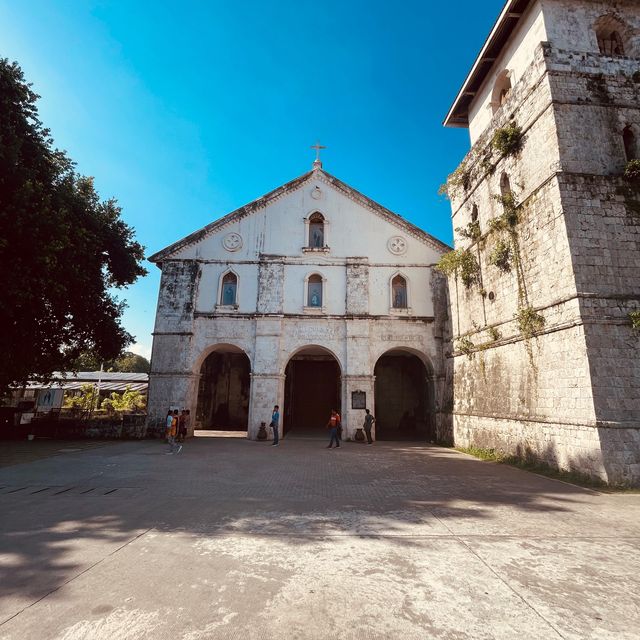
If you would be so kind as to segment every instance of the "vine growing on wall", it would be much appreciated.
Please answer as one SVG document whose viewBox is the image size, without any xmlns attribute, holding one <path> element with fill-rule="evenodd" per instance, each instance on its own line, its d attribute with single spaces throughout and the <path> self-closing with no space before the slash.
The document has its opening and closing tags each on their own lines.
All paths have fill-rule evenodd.
<svg viewBox="0 0 640 640">
<path fill-rule="evenodd" d="M 466 336 L 457 340 L 455 344 L 455 348 L 462 353 L 466 355 L 469 359 L 473 359 L 474 355 L 475 344 Z"/>
<path fill-rule="evenodd" d="M 637 331 L 640 331 L 640 310 L 634 310 L 629 313 L 629 318 L 631 322 L 633 329 Z"/>
<path fill-rule="evenodd" d="M 443 255 L 436 266 L 436 269 L 448 276 L 460 277 L 465 288 L 469 289 L 475 284 L 479 283 L 480 268 L 477 260 L 470 250 L 458 249 Z"/>
</svg>

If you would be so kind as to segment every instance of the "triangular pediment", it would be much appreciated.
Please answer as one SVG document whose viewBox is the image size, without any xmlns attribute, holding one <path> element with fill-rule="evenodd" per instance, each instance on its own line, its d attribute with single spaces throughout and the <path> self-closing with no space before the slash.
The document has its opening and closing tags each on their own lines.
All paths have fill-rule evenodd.
<svg viewBox="0 0 640 640">
<path fill-rule="evenodd" d="M 277 200 L 303 187 L 310 182 L 316 180 L 333 188 L 366 209 L 439 252 L 449 251 L 450 247 L 400 216 L 379 204 L 327 172 L 320 168 L 312 170 L 213 222 L 150 256 L 149 261 L 156 263 L 161 263 L 165 260 L 170 259 L 178 252 L 189 246 L 194 244 L 234 223 L 263 209 Z"/>
</svg>

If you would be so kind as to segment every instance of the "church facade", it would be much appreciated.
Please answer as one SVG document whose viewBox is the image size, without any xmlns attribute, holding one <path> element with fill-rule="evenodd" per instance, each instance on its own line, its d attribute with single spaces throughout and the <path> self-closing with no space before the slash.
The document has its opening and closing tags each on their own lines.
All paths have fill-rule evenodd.
<svg viewBox="0 0 640 640">
<path fill-rule="evenodd" d="M 368 407 L 376 416 L 376 437 L 389 439 L 450 440 L 449 422 L 451 382 L 447 380 L 445 350 L 449 336 L 446 280 L 433 268 L 449 247 L 324 171 L 318 159 L 309 172 L 151 256 L 150 260 L 162 270 L 153 346 L 148 409 L 150 425 L 162 425 L 168 408 L 190 408 L 195 428 L 246 430 L 250 439 L 257 438 L 262 421 L 268 424 L 274 404 L 281 406 L 280 434 L 321 432 L 333 408 L 341 412 L 346 438 L 354 438 Z"/>
</svg>

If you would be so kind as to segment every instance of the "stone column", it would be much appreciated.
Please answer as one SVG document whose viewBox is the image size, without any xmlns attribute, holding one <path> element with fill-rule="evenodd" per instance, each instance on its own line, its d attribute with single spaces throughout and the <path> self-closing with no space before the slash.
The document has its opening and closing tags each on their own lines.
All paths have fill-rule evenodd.
<svg viewBox="0 0 640 640">
<path fill-rule="evenodd" d="M 268 427 L 274 405 L 280 405 L 279 433 L 282 438 L 284 384 L 285 376 L 275 373 L 251 373 L 250 407 L 249 411 L 248 438 L 256 441 L 261 422 L 265 422 Z M 272 432 L 267 427 L 267 434 L 271 440 Z"/>
<path fill-rule="evenodd" d="M 189 409 L 191 414 L 191 436 L 194 427 L 199 375 L 188 372 L 168 372 L 166 373 L 152 373 L 150 377 L 147 413 L 148 413 L 147 424 L 148 433 L 162 433 L 165 426 L 166 415 L 169 409 Z"/>
<path fill-rule="evenodd" d="M 256 336 L 253 369 L 251 380 L 248 434 L 248 438 L 256 440 L 261 422 L 269 423 L 274 404 L 280 405 L 281 418 L 279 427 L 282 431 L 282 424 L 284 389 L 284 375 L 280 373 L 280 362 L 279 357 L 282 317 L 267 317 L 256 319 Z"/>
<path fill-rule="evenodd" d="M 375 381 L 375 376 L 371 375 L 347 375 L 342 379 L 345 398 L 343 407 L 343 438 L 354 440 L 357 429 L 362 427 L 365 415 L 365 409 L 352 409 L 352 392 L 359 391 L 365 392 L 366 396 L 366 406 L 373 414 Z M 376 433 L 373 429 L 371 433 Z"/>
</svg>

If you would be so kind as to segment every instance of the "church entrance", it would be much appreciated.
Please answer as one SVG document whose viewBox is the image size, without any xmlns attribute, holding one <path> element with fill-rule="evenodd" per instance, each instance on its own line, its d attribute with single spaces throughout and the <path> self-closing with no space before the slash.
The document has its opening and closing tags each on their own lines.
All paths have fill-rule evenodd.
<svg viewBox="0 0 640 640">
<path fill-rule="evenodd" d="M 206 358 L 201 367 L 196 414 L 196 428 L 202 429 L 228 431 L 246 431 L 248 427 L 248 418 L 250 391 L 250 361 L 246 354 L 238 348 L 228 347 L 223 350 L 215 351 Z"/>
<path fill-rule="evenodd" d="M 341 386 L 340 367 L 334 356 L 321 347 L 307 347 L 292 357 L 286 368 L 284 419 L 283 426 L 285 435 L 290 434 L 322 437 L 327 434 L 325 428 L 333 408 L 341 413 Z"/>
<path fill-rule="evenodd" d="M 434 416 L 433 411 L 433 385 L 428 382 L 428 371 L 422 360 L 414 354 L 399 350 L 392 350 L 380 357 L 375 366 L 375 400 L 376 438 L 380 440 L 404 440 L 429 441 L 433 439 Z"/>
</svg>

